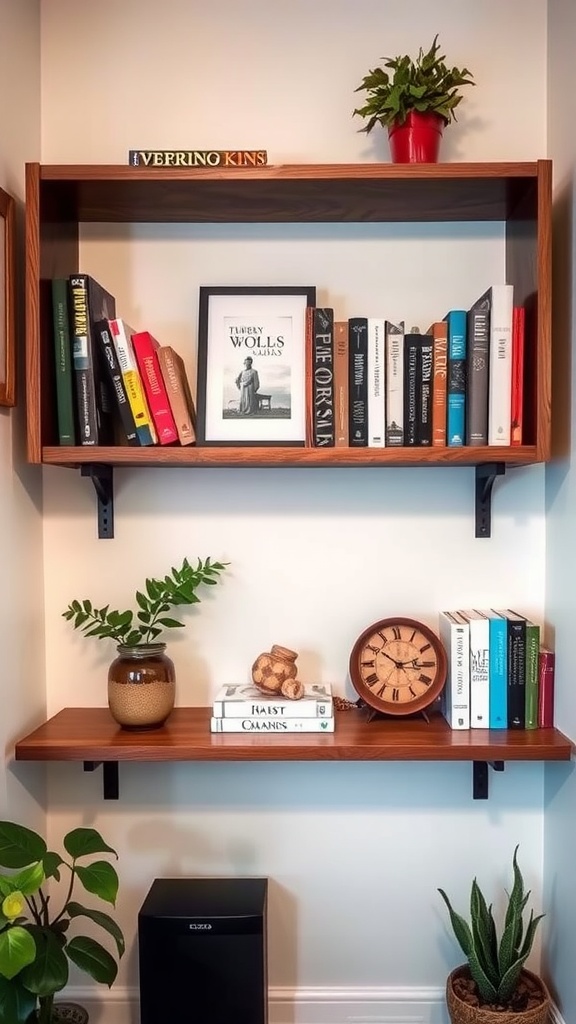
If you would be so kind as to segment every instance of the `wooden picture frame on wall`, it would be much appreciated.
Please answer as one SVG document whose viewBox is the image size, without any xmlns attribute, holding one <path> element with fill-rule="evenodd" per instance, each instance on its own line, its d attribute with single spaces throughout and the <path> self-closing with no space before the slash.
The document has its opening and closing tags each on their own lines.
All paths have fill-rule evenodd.
<svg viewBox="0 0 576 1024">
<path fill-rule="evenodd" d="M 0 188 L 0 406 L 13 407 L 16 403 L 15 301 L 14 238 L 15 205 L 13 197 Z"/>
</svg>

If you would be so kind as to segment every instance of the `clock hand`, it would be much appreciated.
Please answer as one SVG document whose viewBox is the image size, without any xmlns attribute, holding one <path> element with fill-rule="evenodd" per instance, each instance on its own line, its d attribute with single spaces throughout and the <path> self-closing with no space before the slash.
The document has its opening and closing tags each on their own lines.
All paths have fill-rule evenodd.
<svg viewBox="0 0 576 1024">
<path fill-rule="evenodd" d="M 387 658 L 392 661 L 396 668 L 400 668 L 403 667 L 403 663 L 396 660 L 389 655 L 385 652 L 384 651 L 380 651 L 381 654 Z"/>
</svg>

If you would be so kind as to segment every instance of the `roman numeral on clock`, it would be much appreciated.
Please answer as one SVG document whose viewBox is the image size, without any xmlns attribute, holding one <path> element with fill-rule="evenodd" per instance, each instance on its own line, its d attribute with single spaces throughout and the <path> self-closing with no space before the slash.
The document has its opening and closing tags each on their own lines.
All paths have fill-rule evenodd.
<svg viewBox="0 0 576 1024">
<path fill-rule="evenodd" d="M 370 675 L 366 676 L 365 681 L 369 686 L 372 686 L 379 681 L 379 676 L 375 673 L 371 673 Z"/>
</svg>

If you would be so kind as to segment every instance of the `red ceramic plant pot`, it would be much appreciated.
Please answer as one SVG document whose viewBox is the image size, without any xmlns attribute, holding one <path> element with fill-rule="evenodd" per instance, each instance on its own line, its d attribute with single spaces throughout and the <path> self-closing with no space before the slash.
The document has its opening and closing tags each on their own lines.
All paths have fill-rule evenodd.
<svg viewBox="0 0 576 1024">
<path fill-rule="evenodd" d="M 445 122 L 442 117 L 434 113 L 421 113 L 412 111 L 408 114 L 404 123 L 391 125 L 388 129 L 392 163 L 434 163 L 438 161 L 440 145 Z"/>
</svg>

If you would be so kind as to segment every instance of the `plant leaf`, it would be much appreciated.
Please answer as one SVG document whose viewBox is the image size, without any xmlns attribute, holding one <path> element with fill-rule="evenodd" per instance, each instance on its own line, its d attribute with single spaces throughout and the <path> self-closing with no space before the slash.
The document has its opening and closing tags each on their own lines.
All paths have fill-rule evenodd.
<svg viewBox="0 0 576 1024">
<path fill-rule="evenodd" d="M 36 954 L 35 959 L 22 973 L 22 982 L 30 991 L 35 993 L 40 997 L 50 996 L 65 987 L 69 975 L 68 963 L 61 944 L 52 932 L 48 929 L 32 926 L 30 929 L 33 934 L 36 947 Z"/>
<path fill-rule="evenodd" d="M 63 844 L 69 855 L 75 859 L 97 853 L 107 852 L 112 854 L 117 857 L 117 853 L 113 848 L 106 844 L 99 833 L 95 829 L 89 828 L 78 828 L 71 831 L 64 837 Z"/>
<path fill-rule="evenodd" d="M 66 909 L 68 914 L 73 918 L 84 916 L 90 919 L 109 933 L 115 941 L 117 947 L 119 958 L 125 953 L 125 942 L 123 934 L 117 923 L 107 914 L 99 911 L 86 908 L 76 902 L 68 902 Z"/>
<path fill-rule="evenodd" d="M 32 963 L 36 956 L 36 944 L 29 929 L 19 925 L 15 925 L 0 932 L 0 975 L 9 980 L 13 978 L 28 965 Z"/>
<path fill-rule="evenodd" d="M 36 1006 L 36 996 L 30 992 L 23 986 L 18 978 L 10 980 L 0 977 L 0 1024 L 25 1024 L 30 1020 L 30 1016 Z"/>
<path fill-rule="evenodd" d="M 45 876 L 43 862 L 42 861 L 31 865 L 24 869 L 16 875 L 12 876 L 11 882 L 15 889 L 20 891 L 25 896 L 31 895 L 38 890 L 45 880 Z"/>
<path fill-rule="evenodd" d="M 110 987 L 116 978 L 118 969 L 116 963 L 110 954 L 101 944 L 90 938 L 83 936 L 77 936 L 70 940 L 67 947 L 67 953 L 69 957 L 79 968 L 87 973 L 97 982 L 106 984 Z"/>
<path fill-rule="evenodd" d="M 34 862 L 42 860 L 47 848 L 45 841 L 36 833 L 24 826 L 7 821 L 0 821 L 0 866 L 16 869 L 25 867 Z"/>
<path fill-rule="evenodd" d="M 77 865 L 75 869 L 79 880 L 86 890 L 105 901 L 115 905 L 118 889 L 118 876 L 113 866 L 105 861 L 98 861 L 88 866 L 82 867 Z"/>
</svg>

